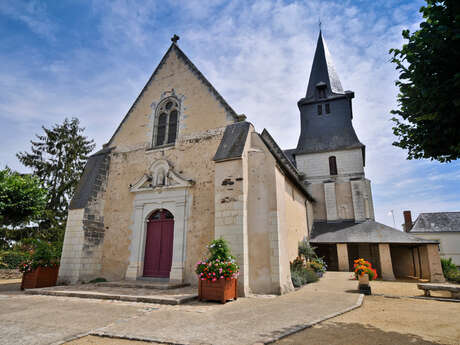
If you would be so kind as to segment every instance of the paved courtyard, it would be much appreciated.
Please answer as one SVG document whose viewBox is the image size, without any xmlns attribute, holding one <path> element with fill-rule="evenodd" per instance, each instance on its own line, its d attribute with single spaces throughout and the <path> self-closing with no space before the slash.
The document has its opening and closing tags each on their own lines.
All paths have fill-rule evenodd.
<svg viewBox="0 0 460 345">
<path fill-rule="evenodd" d="M 396 282 L 372 282 L 374 296 L 366 296 L 362 307 L 338 316 L 334 316 L 359 305 L 361 296 L 355 292 L 357 282 L 350 279 L 351 273 L 328 272 L 320 281 L 284 296 L 254 296 L 225 304 L 193 302 L 181 305 L 167 305 L 62 297 L 26 295 L 19 291 L 13 291 L 11 283 L 8 289 L 0 288 L 0 343 L 5 345 L 38 344 L 95 345 L 143 345 L 153 341 L 180 344 L 242 344 L 268 343 L 296 330 L 301 330 L 274 343 L 280 345 L 307 344 L 324 345 L 413 344 L 420 345 L 443 344 L 459 344 L 460 326 L 458 319 L 460 303 L 413 299 L 408 297 L 422 294 L 414 283 Z M 142 339 L 146 342 L 133 341 L 108 337 L 121 337 L 131 339 Z M 329 319 L 318 324 L 321 319 Z M 103 338 L 95 335 L 110 336 Z"/>
</svg>

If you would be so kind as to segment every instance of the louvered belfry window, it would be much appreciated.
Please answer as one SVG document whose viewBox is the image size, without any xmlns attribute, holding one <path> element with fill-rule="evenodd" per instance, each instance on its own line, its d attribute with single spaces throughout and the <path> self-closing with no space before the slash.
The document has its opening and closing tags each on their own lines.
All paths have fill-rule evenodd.
<svg viewBox="0 0 460 345">
<path fill-rule="evenodd" d="M 178 126 L 179 110 L 179 104 L 176 98 L 172 97 L 169 97 L 160 103 L 157 109 L 157 114 L 155 130 L 154 137 L 154 146 L 162 146 L 167 145 L 174 144 L 176 139 Z"/>
<path fill-rule="evenodd" d="M 330 156 L 329 159 L 330 176 L 331 175 L 337 175 L 337 168 L 336 157 L 334 156 Z"/>
</svg>

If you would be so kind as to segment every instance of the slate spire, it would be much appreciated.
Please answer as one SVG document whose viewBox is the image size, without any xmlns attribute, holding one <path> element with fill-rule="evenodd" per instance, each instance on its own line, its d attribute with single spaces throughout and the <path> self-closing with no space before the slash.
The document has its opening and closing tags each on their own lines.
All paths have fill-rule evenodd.
<svg viewBox="0 0 460 345">
<path fill-rule="evenodd" d="M 334 68 L 330 54 L 326 44 L 322 36 L 322 32 L 320 30 L 310 76 L 306 95 L 306 99 L 316 98 L 318 89 L 325 88 L 325 92 L 327 96 L 331 96 L 335 94 L 344 94 L 344 92 L 339 78 Z"/>
</svg>

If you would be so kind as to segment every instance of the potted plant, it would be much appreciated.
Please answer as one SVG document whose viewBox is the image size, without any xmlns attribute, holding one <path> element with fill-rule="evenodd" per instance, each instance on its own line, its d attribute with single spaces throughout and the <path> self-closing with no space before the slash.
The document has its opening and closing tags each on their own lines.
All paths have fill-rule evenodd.
<svg viewBox="0 0 460 345">
<path fill-rule="evenodd" d="M 370 281 L 375 280 L 378 276 L 376 270 L 372 268 L 372 266 L 370 262 L 360 258 L 355 260 L 354 261 L 354 270 L 355 276 L 359 282 L 358 286 L 361 291 L 367 294 L 371 294 L 371 290 L 369 284 Z"/>
<path fill-rule="evenodd" d="M 326 272 L 327 266 L 326 262 L 320 257 L 315 257 L 317 258 L 313 258 L 309 263 L 309 265 L 316 273 L 316 274 L 319 278 L 322 277 L 325 272 Z"/>
<path fill-rule="evenodd" d="M 211 242 L 207 247 L 209 252 L 208 258 L 198 261 L 195 271 L 198 277 L 199 300 L 216 300 L 225 303 L 230 299 L 237 299 L 237 280 L 239 273 L 239 267 L 236 262 L 234 257 L 230 254 L 230 250 L 226 241 L 221 238 Z"/>
<path fill-rule="evenodd" d="M 59 267 L 60 250 L 48 242 L 37 240 L 33 245 L 29 252 L 31 256 L 27 260 L 20 264 L 19 270 L 24 273 L 23 274 L 21 285 L 21 290 L 35 288 L 47 287 L 56 285 L 58 275 Z"/>
</svg>

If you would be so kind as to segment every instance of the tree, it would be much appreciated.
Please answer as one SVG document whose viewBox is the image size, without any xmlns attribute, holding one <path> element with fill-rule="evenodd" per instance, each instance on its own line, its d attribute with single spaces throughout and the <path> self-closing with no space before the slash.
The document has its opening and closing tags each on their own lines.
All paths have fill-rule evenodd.
<svg viewBox="0 0 460 345">
<path fill-rule="evenodd" d="M 392 144 L 408 151 L 408 159 L 428 158 L 442 162 L 447 162 L 460 158 L 460 75 L 458 66 L 460 59 L 460 2 L 455 0 L 427 0 L 427 6 L 421 7 L 420 11 L 425 19 L 420 25 L 420 29 L 411 34 L 408 30 L 403 30 L 402 35 L 408 42 L 400 49 L 391 49 L 389 54 L 394 54 L 391 61 L 396 64 L 396 68 L 399 72 L 399 80 L 395 82 L 399 89 L 398 97 L 399 109 L 393 110 L 392 114 L 400 116 L 391 118 L 396 124 L 393 128 L 393 132 L 400 139 Z"/>
<path fill-rule="evenodd" d="M 50 240 L 56 240 L 59 232 L 62 234 L 66 218 L 68 205 L 80 178 L 87 160 L 89 153 L 94 149 L 95 145 L 93 140 L 88 140 L 83 134 L 84 128 L 79 127 L 79 120 L 75 118 L 69 120 L 66 118 L 62 124 L 56 124 L 50 129 L 43 126 L 44 135 L 36 135 L 37 141 L 31 141 L 31 153 L 21 152 L 17 154 L 18 159 L 27 167 L 31 168 L 34 173 L 45 187 L 47 191 L 47 209 L 45 217 L 42 219 L 39 225 L 41 231 L 48 231 Z"/>
<path fill-rule="evenodd" d="M 7 168 L 0 171 L 0 226 L 6 226 L 15 227 L 27 224 L 38 220 L 43 213 L 46 205 L 46 190 L 41 185 L 36 177 L 29 175 L 22 175 Z"/>
<path fill-rule="evenodd" d="M 41 185 L 38 179 L 30 175 L 22 175 L 7 168 L 0 171 L 0 249 L 7 248 L 15 241 L 19 241 L 32 235 L 35 229 L 29 225 L 33 222 L 37 222 L 44 213 L 46 205 L 46 191 Z"/>
</svg>

